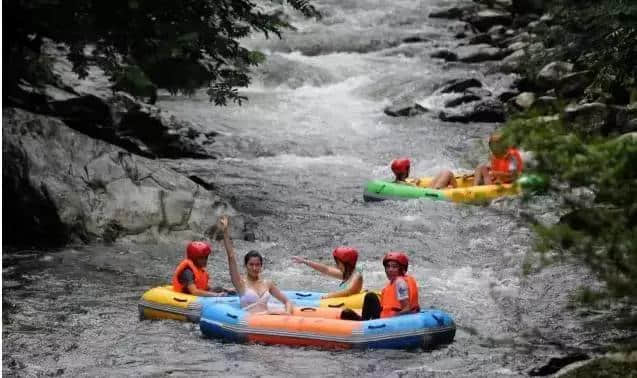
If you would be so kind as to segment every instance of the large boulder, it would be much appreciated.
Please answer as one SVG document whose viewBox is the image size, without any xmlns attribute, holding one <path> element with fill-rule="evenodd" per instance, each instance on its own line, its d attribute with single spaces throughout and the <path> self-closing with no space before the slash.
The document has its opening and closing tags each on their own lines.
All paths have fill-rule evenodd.
<svg viewBox="0 0 637 378">
<path fill-rule="evenodd" d="M 561 79 L 573 71 L 573 64 L 571 63 L 559 61 L 555 61 L 548 64 L 541 69 L 537 75 L 537 81 L 540 86 L 547 89 L 552 88 L 559 83 Z"/>
<path fill-rule="evenodd" d="M 214 224 L 217 216 L 223 213 L 234 215 L 236 211 L 218 196 L 157 161 L 134 155 L 121 148 L 78 132 L 56 117 L 35 114 L 15 108 L 4 108 L 3 114 L 3 195 L 5 220 L 3 224 L 5 239 L 16 242 L 32 242 L 36 240 L 57 244 L 72 241 L 111 241 L 119 239 L 150 242 L 199 238 Z M 242 226 L 242 220 L 238 217 L 234 225 L 239 230 Z"/>
<path fill-rule="evenodd" d="M 585 103 L 587 104 L 569 105 L 564 110 L 564 120 L 568 128 L 575 131 L 590 135 L 602 133 L 608 124 L 611 113 L 609 109 L 605 104 L 599 103 Z"/>
</svg>

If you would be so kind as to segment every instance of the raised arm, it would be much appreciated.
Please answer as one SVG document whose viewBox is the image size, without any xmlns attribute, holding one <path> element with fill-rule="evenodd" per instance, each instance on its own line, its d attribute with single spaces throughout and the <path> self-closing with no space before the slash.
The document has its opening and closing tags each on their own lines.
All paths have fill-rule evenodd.
<svg viewBox="0 0 637 378">
<path fill-rule="evenodd" d="M 293 308 L 292 304 L 289 300 L 278 288 L 271 280 L 269 283 L 269 290 L 271 295 L 273 296 L 285 305 L 285 311 L 288 315 L 293 313 Z"/>
<path fill-rule="evenodd" d="M 319 263 L 297 256 L 292 256 L 292 260 L 297 263 L 302 263 L 322 273 L 338 279 L 342 279 L 343 273 L 339 269 Z"/>
<path fill-rule="evenodd" d="M 219 223 L 224 233 L 224 246 L 227 252 L 228 262 L 231 280 L 239 295 L 243 295 L 245 290 L 245 286 L 243 280 L 240 275 L 232 242 L 230 238 L 229 223 L 229 218 L 225 215 L 220 218 Z"/>
<path fill-rule="evenodd" d="M 327 294 L 322 297 L 324 299 L 331 298 L 344 297 L 360 293 L 362 289 L 363 285 L 363 278 L 361 274 L 355 272 L 353 277 L 349 285 L 344 289 L 339 291 L 331 292 Z"/>
</svg>

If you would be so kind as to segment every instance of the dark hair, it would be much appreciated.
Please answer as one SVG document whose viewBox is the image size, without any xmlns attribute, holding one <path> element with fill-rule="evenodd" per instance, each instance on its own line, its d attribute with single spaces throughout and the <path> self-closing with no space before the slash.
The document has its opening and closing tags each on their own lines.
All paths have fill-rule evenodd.
<svg viewBox="0 0 637 378">
<path fill-rule="evenodd" d="M 247 265 L 248 261 L 252 258 L 255 257 L 259 258 L 260 261 L 263 266 L 263 257 L 259 252 L 255 250 L 252 250 L 245 254 L 244 259 L 244 265 Z"/>
<path fill-rule="evenodd" d="M 339 261 L 344 264 L 343 278 L 342 276 L 343 283 L 345 282 L 351 277 L 355 270 L 355 265 L 352 265 L 339 260 L 335 257 L 334 258 L 335 262 L 339 263 Z"/>
</svg>

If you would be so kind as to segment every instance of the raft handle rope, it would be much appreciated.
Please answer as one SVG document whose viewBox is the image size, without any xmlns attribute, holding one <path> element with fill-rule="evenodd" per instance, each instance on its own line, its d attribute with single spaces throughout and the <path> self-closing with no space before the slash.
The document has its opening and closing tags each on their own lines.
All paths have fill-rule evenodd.
<svg viewBox="0 0 637 378">
<path fill-rule="evenodd" d="M 236 319 L 238 318 L 238 316 L 230 313 L 226 313 L 226 317 L 227 316 L 231 318 Z"/>
<path fill-rule="evenodd" d="M 301 312 L 310 311 L 317 311 L 317 309 L 315 308 L 309 307 L 305 307 L 300 309 Z"/>
<path fill-rule="evenodd" d="M 328 305 L 328 307 L 333 308 L 339 308 L 344 306 L 346 304 L 343 302 L 341 303 L 332 305 Z"/>
<path fill-rule="evenodd" d="M 188 301 L 187 299 L 183 299 L 175 297 L 173 297 L 173 301 L 174 299 L 175 301 L 183 303 Z"/>
<path fill-rule="evenodd" d="M 386 324 L 383 323 L 383 324 L 377 326 L 371 325 L 368 326 L 368 329 L 378 329 L 386 327 Z"/>
<path fill-rule="evenodd" d="M 432 317 L 437 321 L 438 325 L 443 326 L 444 324 L 444 320 L 443 318 L 438 316 L 434 314 L 431 314 Z"/>
<path fill-rule="evenodd" d="M 298 297 L 308 297 L 312 295 L 313 294 L 307 293 L 298 293 L 298 292 L 294 294 Z"/>
</svg>

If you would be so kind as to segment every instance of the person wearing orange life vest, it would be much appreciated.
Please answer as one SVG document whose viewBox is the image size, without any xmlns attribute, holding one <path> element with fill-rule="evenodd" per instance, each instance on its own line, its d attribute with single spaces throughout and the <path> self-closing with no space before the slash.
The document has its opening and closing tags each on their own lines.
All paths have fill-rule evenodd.
<svg viewBox="0 0 637 378">
<path fill-rule="evenodd" d="M 210 279 L 206 268 L 208 257 L 212 251 L 210 244 L 200 241 L 193 241 L 188 244 L 186 248 L 186 258 L 182 260 L 176 269 L 173 275 L 172 281 L 173 291 L 200 296 L 225 296 L 233 291 L 216 288 L 211 291 L 209 287 Z"/>
<path fill-rule="evenodd" d="M 351 247 L 342 246 L 335 248 L 332 254 L 337 267 L 332 267 L 297 256 L 292 256 L 292 260 L 297 263 L 302 263 L 328 276 L 342 280 L 339 286 L 339 290 L 331 292 L 321 297 L 323 299 L 344 297 L 359 293 L 362 289 L 363 285 L 363 278 L 362 273 L 356 270 L 356 264 L 358 257 L 358 251 Z"/>
<path fill-rule="evenodd" d="M 489 141 L 489 148 L 491 152 L 490 161 L 489 165 L 481 165 L 476 168 L 475 172 L 474 185 L 485 185 L 510 183 L 516 180 L 523 171 L 523 162 L 519 150 L 506 144 L 502 134 L 498 132 L 491 134 Z"/>
<path fill-rule="evenodd" d="M 362 315 L 360 316 L 350 309 L 345 309 L 341 315 L 341 319 L 350 320 L 366 320 L 391 317 L 404 315 L 420 311 L 418 286 L 414 278 L 407 274 L 408 264 L 408 258 L 404 252 L 394 251 L 386 254 L 383 259 L 383 263 L 389 283 L 382 289 L 380 297 L 373 293 L 366 294 L 363 302 Z"/>
<path fill-rule="evenodd" d="M 481 165 L 476 168 L 473 175 L 475 186 L 497 184 L 503 184 L 510 183 L 516 180 L 522 172 L 523 168 L 523 162 L 519 151 L 515 148 L 506 146 L 502 133 L 496 132 L 489 137 L 489 148 L 491 152 L 490 163 Z M 434 189 L 453 188 L 457 187 L 457 183 L 453 172 L 446 170 L 437 175 L 432 181 L 429 186 Z"/>
</svg>

